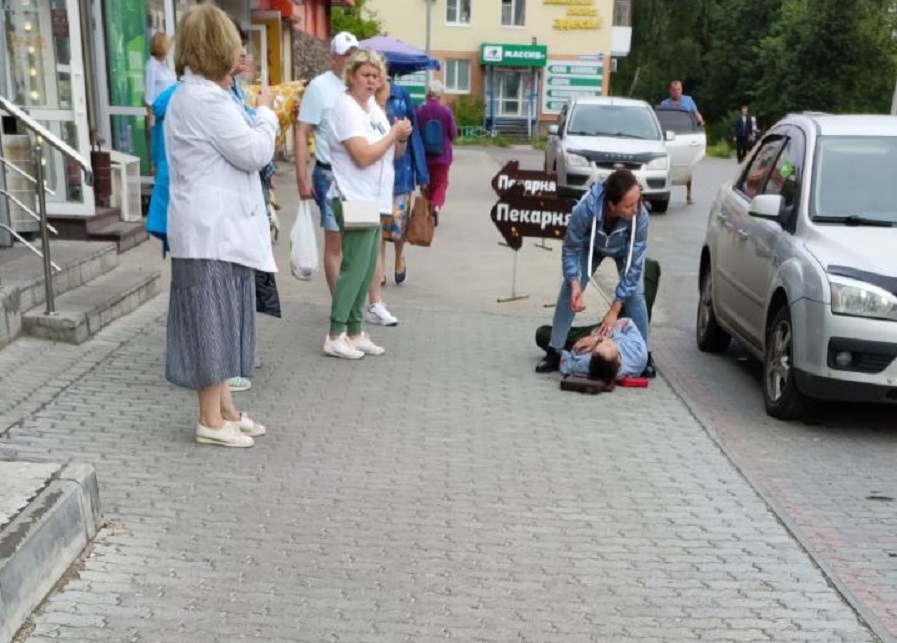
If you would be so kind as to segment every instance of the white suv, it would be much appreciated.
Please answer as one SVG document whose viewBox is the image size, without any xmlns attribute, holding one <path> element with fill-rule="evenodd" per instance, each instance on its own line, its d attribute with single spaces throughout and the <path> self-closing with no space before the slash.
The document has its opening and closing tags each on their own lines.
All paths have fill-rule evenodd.
<svg viewBox="0 0 897 643">
<path fill-rule="evenodd" d="M 703 132 L 699 132 L 701 143 L 699 156 L 688 135 L 681 137 L 672 131 L 663 132 L 653 109 L 644 101 L 613 97 L 590 97 L 573 99 L 563 108 L 556 124 L 550 126 L 544 161 L 546 171 L 556 171 L 559 195 L 579 197 L 593 183 L 603 179 L 616 169 L 625 168 L 632 170 L 641 184 L 645 198 L 650 202 L 654 212 L 665 212 L 668 206 L 673 179 L 672 170 L 676 162 L 683 166 L 676 174 L 690 175 L 691 169 L 703 155 L 705 145 Z M 672 148 L 688 146 L 691 154 L 672 153 Z"/>
<path fill-rule="evenodd" d="M 700 297 L 696 327 L 698 348 L 707 352 L 724 351 L 732 337 L 763 362 L 763 397 L 768 414 L 783 420 L 801 416 L 809 398 L 887 403 L 897 403 L 897 134 L 897 116 L 828 115 L 809 113 L 790 115 L 770 129 L 734 178 L 721 187 L 711 210 L 700 262 Z"/>
</svg>

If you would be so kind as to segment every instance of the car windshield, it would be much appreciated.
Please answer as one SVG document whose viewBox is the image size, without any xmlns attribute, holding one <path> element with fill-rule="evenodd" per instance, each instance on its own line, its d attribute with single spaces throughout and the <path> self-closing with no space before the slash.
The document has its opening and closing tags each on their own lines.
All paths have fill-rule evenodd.
<svg viewBox="0 0 897 643">
<path fill-rule="evenodd" d="M 693 114 L 687 111 L 678 109 L 659 108 L 655 110 L 662 129 L 665 131 L 672 131 L 677 134 L 692 134 L 699 131 L 696 118 Z"/>
<path fill-rule="evenodd" d="M 814 183 L 810 208 L 811 215 L 815 221 L 850 224 L 881 223 L 897 225 L 897 182 L 894 177 L 897 164 L 897 136 L 820 136 L 817 143 L 814 172 Z"/>
<path fill-rule="evenodd" d="M 611 136 L 615 137 L 657 140 L 661 138 L 657 123 L 652 111 L 647 106 L 579 104 L 573 107 L 567 130 L 567 135 L 592 136 Z"/>
</svg>

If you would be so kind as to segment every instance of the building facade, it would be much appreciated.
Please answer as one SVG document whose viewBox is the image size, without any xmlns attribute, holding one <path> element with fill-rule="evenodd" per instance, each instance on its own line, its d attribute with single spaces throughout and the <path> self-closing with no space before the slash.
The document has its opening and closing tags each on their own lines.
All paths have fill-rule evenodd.
<svg viewBox="0 0 897 643">
<path fill-rule="evenodd" d="M 0 93 L 25 109 L 85 157 L 89 157 L 93 142 L 123 155 L 143 179 L 143 192 L 152 180 L 149 159 L 149 135 L 144 104 L 144 76 L 151 37 L 160 30 L 173 37 L 179 18 L 198 0 L 15 0 L 0 3 Z M 251 35 L 250 52 L 255 59 L 260 78 L 274 84 L 292 79 L 292 33 L 307 19 L 312 29 L 326 31 L 322 16 L 329 18 L 329 0 L 217 0 L 217 4 L 237 20 Z M 47 159 L 46 177 L 52 194 L 48 194 L 49 214 L 89 217 L 97 211 L 92 188 L 84 182 L 80 172 L 54 152 Z M 3 134 L 16 134 L 5 130 L 13 125 L 5 119 Z M 173 54 L 167 62 L 173 69 Z"/>
<path fill-rule="evenodd" d="M 389 35 L 421 49 L 429 49 L 430 55 L 441 61 L 441 69 L 431 74 L 444 82 L 448 99 L 466 95 L 482 97 L 486 104 L 484 124 L 500 129 L 530 130 L 555 118 L 566 100 L 574 96 L 607 94 L 614 59 L 628 54 L 631 37 L 631 0 L 426 0 L 370 0 L 367 6 L 376 12 Z M 426 80 L 421 74 L 413 78 L 400 79 L 401 83 L 411 85 L 419 95 Z"/>
</svg>

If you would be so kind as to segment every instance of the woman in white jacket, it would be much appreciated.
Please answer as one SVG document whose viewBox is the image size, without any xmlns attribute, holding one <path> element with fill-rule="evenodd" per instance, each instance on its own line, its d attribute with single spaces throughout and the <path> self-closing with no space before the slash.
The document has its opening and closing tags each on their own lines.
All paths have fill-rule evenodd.
<svg viewBox="0 0 897 643">
<path fill-rule="evenodd" d="M 235 408 L 227 383 L 229 377 L 252 377 L 255 348 L 255 271 L 276 272 L 259 172 L 272 159 L 278 123 L 266 91 L 259 95 L 257 115 L 251 125 L 229 94 L 231 75 L 241 50 L 240 37 L 228 16 L 213 5 L 200 5 L 189 10 L 179 23 L 176 38 L 176 70 L 182 82 L 169 103 L 164 129 L 170 172 L 170 199 L 168 215 L 168 235 L 172 259 L 172 280 L 168 321 L 166 378 L 174 384 L 199 392 L 199 421 L 196 431 L 196 442 L 231 447 L 252 447 L 254 437 L 265 434 L 266 428 Z"/>
</svg>

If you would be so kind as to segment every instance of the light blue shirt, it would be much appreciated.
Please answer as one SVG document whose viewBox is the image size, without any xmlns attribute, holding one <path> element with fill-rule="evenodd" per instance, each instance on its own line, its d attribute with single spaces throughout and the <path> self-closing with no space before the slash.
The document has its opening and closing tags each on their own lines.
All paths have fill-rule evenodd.
<svg viewBox="0 0 897 643">
<path fill-rule="evenodd" d="M 672 99 L 668 97 L 661 102 L 661 107 L 677 107 L 682 109 L 691 113 L 697 113 L 698 109 L 694 100 L 689 95 L 682 95 L 678 105 L 674 105 Z"/>
<path fill-rule="evenodd" d="M 313 126 L 315 133 L 315 158 L 322 163 L 331 164 L 331 159 L 329 141 L 329 128 L 330 114 L 338 98 L 345 93 L 347 89 L 345 83 L 331 70 L 319 75 L 311 81 L 303 93 L 298 120 Z"/>
<path fill-rule="evenodd" d="M 639 377 L 646 367 L 648 360 L 648 352 L 646 343 L 635 324 L 628 318 L 623 318 L 618 320 L 610 337 L 617 345 L 621 356 L 621 365 L 616 378 Z M 589 364 L 592 355 L 591 351 L 580 353 L 569 351 L 562 351 L 559 370 L 563 375 L 574 374 L 588 375 L 589 369 Z"/>
</svg>

